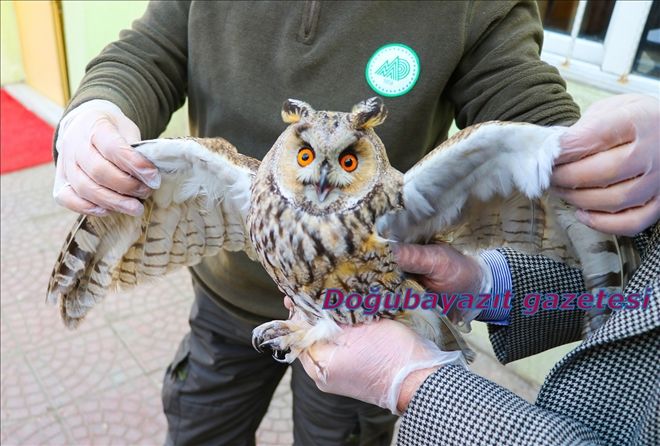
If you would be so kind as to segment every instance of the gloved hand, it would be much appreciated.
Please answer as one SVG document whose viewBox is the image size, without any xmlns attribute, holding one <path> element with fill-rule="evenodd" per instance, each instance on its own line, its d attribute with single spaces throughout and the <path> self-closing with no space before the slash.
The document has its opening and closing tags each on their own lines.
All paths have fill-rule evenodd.
<svg viewBox="0 0 660 446">
<path fill-rule="evenodd" d="M 398 415 L 404 411 L 415 392 L 429 375 L 445 364 L 465 364 L 460 351 L 445 352 L 441 350 L 432 342 L 421 337 L 401 323 L 390 320 L 382 320 L 375 323 L 344 327 L 340 336 L 332 341 L 325 343 L 318 342 L 303 352 L 299 358 L 308 375 L 313 379 L 321 391 L 350 397 L 386 408 Z"/>
<path fill-rule="evenodd" d="M 111 210 L 132 215 L 141 215 L 144 209 L 141 203 L 135 198 L 146 198 L 152 191 L 160 186 L 160 176 L 155 166 L 130 147 L 130 143 L 140 141 L 140 132 L 136 125 L 122 113 L 120 109 L 109 101 L 93 100 L 76 107 L 61 120 L 56 147 L 58 155 L 53 195 L 57 203 L 69 209 L 80 213 L 101 216 L 105 215 Z"/>
<path fill-rule="evenodd" d="M 552 183 L 559 196 L 580 209 L 576 213 L 576 217 L 585 224 L 597 230 L 608 233 L 631 236 L 638 233 L 657 221 L 660 217 L 660 101 L 652 97 L 632 94 L 610 97 L 594 103 L 577 123 L 570 127 L 559 141 L 563 150 L 556 162 L 558 166 L 554 169 Z"/>
<path fill-rule="evenodd" d="M 491 292 L 493 280 L 491 270 L 479 256 L 472 256 L 463 254 L 448 244 L 434 244 L 428 245 L 406 244 L 391 244 L 397 264 L 406 272 L 417 276 L 416 279 L 428 290 L 436 292 L 443 292 L 455 294 L 468 293 L 474 295 Z M 466 325 L 478 315 L 481 310 L 471 309 L 460 309 L 455 306 L 445 310 L 450 321 L 460 326 Z"/>
<path fill-rule="evenodd" d="M 375 323 L 343 327 L 341 335 L 330 343 L 316 343 L 302 353 L 299 358 L 308 375 L 315 381 L 320 390 L 350 397 L 387 408 L 397 415 L 404 411 L 415 392 L 429 375 L 445 364 L 465 364 L 461 351 L 444 352 L 431 341 L 423 338 L 401 323 L 390 320 L 382 320 Z M 426 245 L 404 244 L 391 244 L 397 262 L 404 271 L 418 275 L 418 279 L 425 288 L 434 291 L 476 294 L 490 290 L 492 283 L 492 274 L 489 267 L 480 258 L 462 254 L 447 244 Z M 453 322 L 470 319 L 481 310 L 460 310 L 456 308 L 450 310 L 448 316 Z M 285 306 L 291 310 L 292 306 L 289 298 L 284 298 Z"/>
</svg>

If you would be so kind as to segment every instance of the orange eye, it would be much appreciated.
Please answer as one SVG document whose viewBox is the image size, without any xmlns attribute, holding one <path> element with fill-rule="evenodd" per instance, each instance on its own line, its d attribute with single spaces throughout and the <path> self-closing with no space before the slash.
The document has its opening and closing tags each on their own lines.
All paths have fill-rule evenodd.
<svg viewBox="0 0 660 446">
<path fill-rule="evenodd" d="M 349 153 L 340 156 L 339 162 L 341 166 L 345 171 L 350 172 L 354 171 L 358 165 L 358 160 L 355 154 Z"/>
<path fill-rule="evenodd" d="M 307 165 L 311 164 L 315 156 L 314 151 L 308 147 L 304 147 L 299 150 L 297 157 L 298 164 L 303 167 L 307 166 Z"/>
</svg>

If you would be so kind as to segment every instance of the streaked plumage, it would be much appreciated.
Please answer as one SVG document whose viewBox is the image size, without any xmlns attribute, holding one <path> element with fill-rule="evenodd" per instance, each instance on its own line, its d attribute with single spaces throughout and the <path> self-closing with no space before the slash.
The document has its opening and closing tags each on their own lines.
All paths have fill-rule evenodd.
<svg viewBox="0 0 660 446">
<path fill-rule="evenodd" d="M 268 346 L 277 352 L 288 352 L 283 359 L 290 362 L 305 348 L 319 340 L 332 338 L 342 324 L 355 324 L 387 316 L 403 322 L 449 349 L 458 348 L 460 335 L 447 332 L 451 324 L 441 325 L 437 314 L 426 310 L 379 312 L 372 316 L 345 308 L 329 311 L 320 309 L 325 289 L 333 288 L 366 294 L 376 285 L 381 293 L 423 288 L 399 269 L 390 248 L 389 241 L 423 242 L 444 240 L 467 252 L 504 245 L 530 253 L 541 253 L 583 267 L 588 287 L 621 286 L 621 266 L 615 240 L 579 224 L 566 204 L 542 192 L 548 187 L 553 161 L 559 153 L 558 139 L 564 128 L 545 128 L 528 124 L 489 122 L 465 129 L 430 153 L 405 175 L 390 166 L 385 149 L 373 129 L 385 119 L 386 111 L 381 99 L 373 98 L 356 105 L 351 113 L 316 111 L 302 101 L 288 100 L 281 113 L 288 125 L 262 162 L 239 154 L 233 146 L 221 139 L 163 139 L 143 142 L 134 147 L 158 167 L 162 175 L 161 187 L 146 201 L 142 218 L 116 214 L 105 217 L 81 217 L 71 232 L 55 267 L 48 291 L 49 300 L 59 303 L 65 324 L 73 328 L 109 289 L 125 288 L 162 275 L 181 265 L 193 265 L 222 249 L 246 251 L 253 259 L 259 260 L 283 292 L 293 300 L 298 318 L 270 322 L 255 329 L 253 336 L 256 347 Z"/>
</svg>

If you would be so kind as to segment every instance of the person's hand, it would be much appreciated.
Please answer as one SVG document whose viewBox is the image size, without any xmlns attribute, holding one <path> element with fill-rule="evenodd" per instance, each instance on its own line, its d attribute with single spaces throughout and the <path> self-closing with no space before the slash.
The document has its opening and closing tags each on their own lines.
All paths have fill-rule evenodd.
<svg viewBox="0 0 660 446">
<path fill-rule="evenodd" d="M 413 395 L 429 375 L 445 364 L 464 364 L 460 351 L 445 352 L 441 350 L 432 342 L 420 336 L 401 323 L 390 320 L 382 320 L 374 323 L 343 327 L 340 336 L 329 342 L 317 342 L 301 354 L 299 358 L 306 372 L 315 382 L 318 388 L 322 391 L 349 397 L 390 409 L 394 414 L 400 414 L 406 409 Z"/>
<path fill-rule="evenodd" d="M 468 293 L 475 295 L 481 291 L 489 288 L 490 271 L 478 257 L 474 257 L 463 254 L 448 244 L 432 244 L 426 245 L 397 243 L 391 245 L 397 263 L 402 270 L 408 273 L 416 275 L 418 280 L 426 289 L 437 292 Z"/>
<path fill-rule="evenodd" d="M 429 245 L 407 244 L 400 243 L 391 245 L 397 263 L 402 270 L 410 274 L 416 275 L 416 279 L 428 290 L 436 292 L 445 292 L 453 294 L 469 293 L 475 296 L 481 293 L 491 292 L 492 284 L 492 273 L 490 269 L 480 257 L 463 254 L 448 244 L 433 244 Z M 460 326 L 466 325 L 479 314 L 480 310 L 466 308 L 461 310 L 455 306 L 450 309 L 444 309 L 445 313 L 452 322 Z"/>
<path fill-rule="evenodd" d="M 558 166 L 553 171 L 552 184 L 560 197 L 579 208 L 575 216 L 585 224 L 599 231 L 613 234 L 633 236 L 657 221 L 660 217 L 660 101 L 651 97 L 631 94 L 610 97 L 593 104 L 579 121 L 568 129 L 560 141 L 562 152 L 556 162 Z"/>
<path fill-rule="evenodd" d="M 60 125 L 56 147 L 58 155 L 53 195 L 57 203 L 79 213 L 100 216 L 106 215 L 110 210 L 137 216 L 142 214 L 144 208 L 138 198 L 145 198 L 160 185 L 160 176 L 155 166 L 132 148 L 130 144 L 140 140 L 140 132 L 136 125 L 122 113 L 117 106 L 107 101 L 92 100 L 77 107 L 65 116 Z"/>
<path fill-rule="evenodd" d="M 404 411 L 415 392 L 428 376 L 442 365 L 456 363 L 465 365 L 461 351 L 445 352 L 428 339 L 423 338 L 401 323 L 390 320 L 382 320 L 375 323 L 343 327 L 340 337 L 328 343 L 316 343 L 302 353 L 299 358 L 309 376 L 315 381 L 320 390 L 350 397 L 389 409 L 394 413 L 400 413 Z M 432 291 L 443 291 L 476 294 L 490 288 L 492 280 L 490 270 L 480 258 L 464 255 L 447 244 L 423 245 L 397 243 L 391 245 L 398 265 L 405 271 L 416 275 L 421 284 Z M 450 320 L 463 319 L 463 315 L 453 311 L 449 313 Z M 285 306 L 291 310 L 292 304 L 289 298 L 284 298 Z"/>
</svg>

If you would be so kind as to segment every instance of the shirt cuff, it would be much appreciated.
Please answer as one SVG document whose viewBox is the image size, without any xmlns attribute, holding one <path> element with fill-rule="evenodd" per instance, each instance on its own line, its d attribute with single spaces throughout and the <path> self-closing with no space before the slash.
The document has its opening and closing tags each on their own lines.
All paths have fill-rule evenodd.
<svg viewBox="0 0 660 446">
<path fill-rule="evenodd" d="M 512 280 L 509 266 L 503 254 L 496 250 L 490 250 L 479 253 L 481 258 L 491 270 L 492 276 L 492 288 L 490 292 L 492 296 L 498 295 L 501 297 L 497 301 L 501 303 L 506 292 L 512 292 Z M 504 307 L 498 307 L 496 308 L 489 308 L 481 311 L 476 320 L 498 325 L 508 325 L 509 319 L 510 308 Z M 492 303 L 497 299 L 491 299 Z"/>
</svg>

